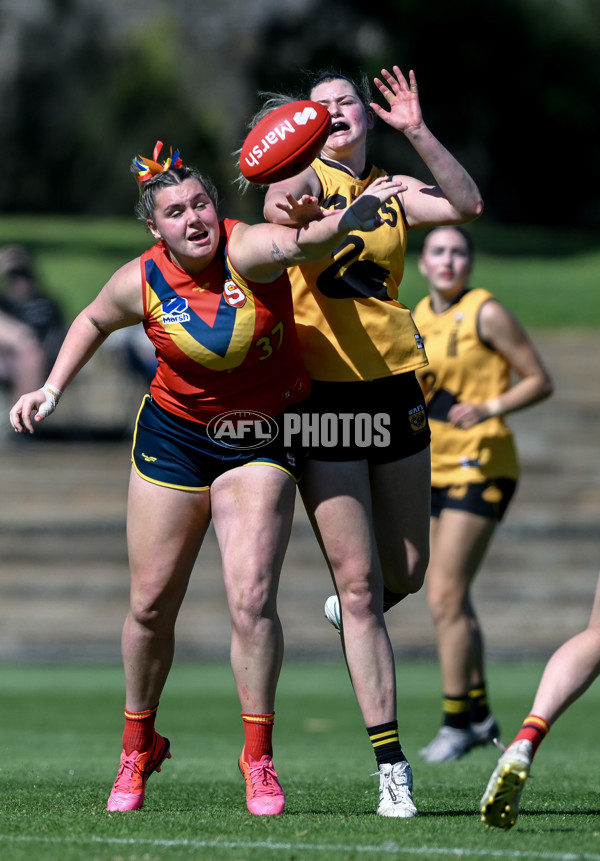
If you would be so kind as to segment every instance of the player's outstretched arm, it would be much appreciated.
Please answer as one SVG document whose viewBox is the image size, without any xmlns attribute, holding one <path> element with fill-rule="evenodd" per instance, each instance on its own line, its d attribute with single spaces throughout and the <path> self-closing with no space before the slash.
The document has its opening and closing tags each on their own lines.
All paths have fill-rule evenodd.
<svg viewBox="0 0 600 861">
<path fill-rule="evenodd" d="M 242 274 L 253 279 L 267 281 L 272 280 L 285 268 L 307 262 L 320 260 L 335 249 L 343 236 L 352 231 L 371 231 L 377 229 L 383 222 L 379 212 L 381 204 L 404 191 L 406 187 L 402 177 L 391 176 L 377 178 L 348 208 L 332 212 L 328 217 L 310 222 L 302 227 L 296 228 L 273 224 L 241 225 L 236 227 L 229 246 L 229 254 L 234 267 Z"/>
<path fill-rule="evenodd" d="M 66 335 L 54 365 L 44 386 L 38 390 L 22 395 L 10 411 L 9 416 L 12 427 L 17 433 L 34 432 L 34 424 L 42 421 L 53 413 L 64 390 L 96 352 L 112 331 L 139 322 L 142 318 L 142 294 L 140 280 L 139 260 L 133 260 L 115 273 L 93 301 L 75 318 Z"/>
</svg>

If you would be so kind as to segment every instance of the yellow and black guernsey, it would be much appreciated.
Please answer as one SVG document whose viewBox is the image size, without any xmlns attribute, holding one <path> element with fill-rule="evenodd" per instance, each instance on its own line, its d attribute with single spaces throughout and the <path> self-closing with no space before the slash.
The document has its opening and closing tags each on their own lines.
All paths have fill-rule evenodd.
<svg viewBox="0 0 600 861">
<path fill-rule="evenodd" d="M 303 264 L 288 270 L 293 289 L 294 309 L 302 356 L 312 379 L 325 382 L 344 382 L 372 380 L 415 370 L 427 364 L 427 357 L 409 309 L 398 301 L 398 289 L 403 275 L 407 236 L 406 223 L 400 199 L 396 196 L 381 206 L 380 211 L 384 223 L 372 232 L 354 231 L 345 236 L 335 251 L 317 263 Z M 364 178 L 358 179 L 338 164 L 317 159 L 311 163 L 323 188 L 318 202 L 325 209 L 340 209 L 350 205 L 375 178 L 386 175 L 386 171 L 373 167 Z"/>
<path fill-rule="evenodd" d="M 414 319 L 425 342 L 429 364 L 418 376 L 426 396 L 431 433 L 432 485 L 438 487 L 504 478 L 518 479 L 519 469 L 513 435 L 501 416 L 492 417 L 468 429 L 462 429 L 448 423 L 448 412 L 455 402 L 479 404 L 499 396 L 510 386 L 510 368 L 505 358 L 482 342 L 478 329 L 479 312 L 484 303 L 493 298 L 492 294 L 480 288 L 465 291 L 457 302 L 442 313 L 433 313 L 429 296 L 420 301 L 414 311 Z"/>
<path fill-rule="evenodd" d="M 257 283 L 244 278 L 231 266 L 227 256 L 227 241 L 237 222 L 226 218 L 221 224 L 221 237 L 217 255 L 208 267 L 198 274 L 187 273 L 173 262 L 163 242 L 158 242 L 141 256 L 141 270 L 144 301 L 144 327 L 156 350 L 158 367 L 150 389 L 153 400 L 165 410 L 186 419 L 206 424 L 215 416 L 227 410 L 253 410 L 274 416 L 309 395 L 310 381 L 301 360 L 294 320 L 290 283 L 286 272 L 270 283 Z"/>
</svg>

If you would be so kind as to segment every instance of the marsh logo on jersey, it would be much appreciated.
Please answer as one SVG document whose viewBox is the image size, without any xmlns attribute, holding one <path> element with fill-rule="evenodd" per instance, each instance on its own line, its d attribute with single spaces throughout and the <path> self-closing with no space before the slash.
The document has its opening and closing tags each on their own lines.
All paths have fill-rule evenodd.
<svg viewBox="0 0 600 861">
<path fill-rule="evenodd" d="M 265 414 L 253 411 L 229 411 L 212 418 L 207 426 L 207 434 L 216 443 L 223 446 L 240 450 L 252 450 L 268 445 L 278 436 L 279 429 L 275 421 Z"/>
<path fill-rule="evenodd" d="M 162 325 L 175 324 L 189 322 L 191 318 L 187 312 L 188 302 L 185 298 L 178 296 L 161 302 L 162 316 Z"/>
<path fill-rule="evenodd" d="M 424 340 L 422 336 L 418 333 L 414 335 L 416 343 L 417 349 L 424 349 Z"/>
<path fill-rule="evenodd" d="M 419 432 L 423 430 L 427 427 L 427 418 L 424 406 L 421 404 L 413 408 L 408 412 L 409 421 L 414 432 Z"/>
</svg>

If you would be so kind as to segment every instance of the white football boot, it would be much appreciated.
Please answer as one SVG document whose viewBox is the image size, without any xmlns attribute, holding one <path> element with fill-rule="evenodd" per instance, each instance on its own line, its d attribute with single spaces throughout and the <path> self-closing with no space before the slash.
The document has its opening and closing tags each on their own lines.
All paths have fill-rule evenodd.
<svg viewBox="0 0 600 861">
<path fill-rule="evenodd" d="M 378 773 L 380 777 L 378 815 L 388 817 L 412 818 L 416 816 L 418 812 L 412 798 L 413 777 L 411 768 L 407 760 L 393 764 L 381 764 Z"/>
<path fill-rule="evenodd" d="M 420 756 L 427 762 L 457 761 L 477 743 L 470 729 L 460 729 L 443 725 L 430 743 L 419 750 Z"/>
</svg>

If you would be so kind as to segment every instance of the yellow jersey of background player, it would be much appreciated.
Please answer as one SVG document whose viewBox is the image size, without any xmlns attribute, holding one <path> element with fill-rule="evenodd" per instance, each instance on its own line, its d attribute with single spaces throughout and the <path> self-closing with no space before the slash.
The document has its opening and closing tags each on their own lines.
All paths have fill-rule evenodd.
<svg viewBox="0 0 600 861">
<path fill-rule="evenodd" d="M 510 380 L 509 365 L 503 357 L 483 343 L 479 336 L 477 322 L 480 309 L 485 302 L 495 297 L 483 288 L 465 290 L 456 303 L 442 313 L 437 314 L 432 311 L 429 297 L 422 299 L 413 312 L 415 322 L 425 342 L 429 366 L 417 373 L 425 393 L 431 430 L 432 486 L 439 487 L 484 481 L 497 478 L 518 479 L 519 469 L 513 435 L 501 416 L 494 416 L 468 429 L 456 427 L 448 422 L 448 411 L 457 400 L 478 404 L 497 397 L 509 388 Z"/>
</svg>

